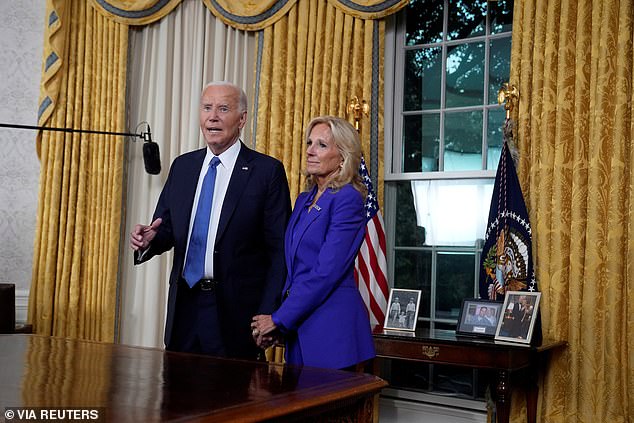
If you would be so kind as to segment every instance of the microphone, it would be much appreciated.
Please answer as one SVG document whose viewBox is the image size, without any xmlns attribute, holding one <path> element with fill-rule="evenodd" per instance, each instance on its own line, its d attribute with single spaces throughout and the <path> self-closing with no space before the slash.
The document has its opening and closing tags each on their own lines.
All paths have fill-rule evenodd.
<svg viewBox="0 0 634 423">
<path fill-rule="evenodd" d="M 158 144 L 152 141 L 151 132 L 149 124 L 147 126 L 147 132 L 141 133 L 144 139 L 143 150 L 143 157 L 145 169 L 148 174 L 156 175 L 160 173 L 161 169 L 160 159 L 159 148 Z"/>
</svg>

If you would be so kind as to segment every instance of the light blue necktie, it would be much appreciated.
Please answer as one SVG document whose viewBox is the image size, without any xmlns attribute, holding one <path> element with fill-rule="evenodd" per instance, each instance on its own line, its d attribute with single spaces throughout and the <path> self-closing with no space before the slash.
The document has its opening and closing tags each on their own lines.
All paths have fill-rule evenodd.
<svg viewBox="0 0 634 423">
<path fill-rule="evenodd" d="M 210 219 L 216 175 L 216 168 L 220 161 L 218 157 L 214 156 L 210 162 L 208 170 L 204 178 L 200 194 L 190 238 L 183 276 L 191 288 L 204 276 L 206 249 Z"/>
</svg>

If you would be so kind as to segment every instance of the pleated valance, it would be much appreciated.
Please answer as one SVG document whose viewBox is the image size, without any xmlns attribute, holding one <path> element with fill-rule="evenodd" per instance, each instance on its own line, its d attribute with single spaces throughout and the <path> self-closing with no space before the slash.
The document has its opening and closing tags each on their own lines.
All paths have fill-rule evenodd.
<svg viewBox="0 0 634 423">
<path fill-rule="evenodd" d="M 131 25 L 145 25 L 156 21 L 162 18 L 168 14 L 180 4 L 182 0 L 90 0 L 92 7 L 112 19 L 120 23 Z"/>
<path fill-rule="evenodd" d="M 350 0 L 328 0 L 328 2 L 343 12 L 354 17 L 362 19 L 379 19 L 390 15 L 398 11 L 404 7 L 409 3 L 409 0 L 358 0 L 354 1 Z"/>
<path fill-rule="evenodd" d="M 286 14 L 298 0 L 260 0 L 256 2 L 252 0 L 202 0 L 206 7 L 217 17 L 228 25 L 242 30 L 255 31 L 263 29 L 273 24 Z M 145 25 L 160 19 L 172 11 L 183 0 L 90 0 L 94 8 L 117 22 L 133 25 Z M 344 13 L 360 19 L 380 19 L 398 11 L 406 5 L 410 0 L 324 0 Z"/>
</svg>

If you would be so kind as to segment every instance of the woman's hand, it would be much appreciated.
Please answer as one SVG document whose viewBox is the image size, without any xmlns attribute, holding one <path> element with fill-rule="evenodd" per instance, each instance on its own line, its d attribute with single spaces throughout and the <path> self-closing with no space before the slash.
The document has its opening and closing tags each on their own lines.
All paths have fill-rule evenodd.
<svg viewBox="0 0 634 423">
<path fill-rule="evenodd" d="M 257 346 L 265 349 L 271 346 L 275 343 L 275 339 L 271 334 L 278 328 L 273 321 L 271 315 L 258 315 L 253 317 L 251 325 L 253 338 Z"/>
</svg>

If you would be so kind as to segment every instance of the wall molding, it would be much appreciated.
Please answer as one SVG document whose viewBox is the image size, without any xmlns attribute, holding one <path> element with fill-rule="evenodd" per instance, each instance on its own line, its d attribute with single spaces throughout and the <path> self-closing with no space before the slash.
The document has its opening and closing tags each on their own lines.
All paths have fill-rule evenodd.
<svg viewBox="0 0 634 423">
<path fill-rule="evenodd" d="M 29 296 L 30 290 L 20 289 L 16 289 L 15 294 L 16 321 L 16 324 L 25 324 L 27 319 Z"/>
</svg>

